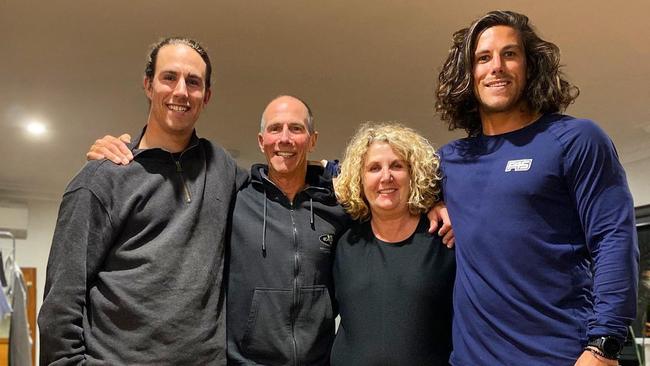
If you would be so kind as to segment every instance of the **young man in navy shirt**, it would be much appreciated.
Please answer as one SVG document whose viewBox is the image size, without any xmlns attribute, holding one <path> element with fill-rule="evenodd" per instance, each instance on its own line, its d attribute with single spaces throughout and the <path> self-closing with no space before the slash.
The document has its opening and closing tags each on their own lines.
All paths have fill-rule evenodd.
<svg viewBox="0 0 650 366">
<path fill-rule="evenodd" d="M 557 46 L 540 38 L 531 27 L 526 16 L 512 12 L 494 10 L 455 33 L 449 55 L 440 73 L 436 107 L 451 129 L 465 129 L 469 137 L 452 142 L 441 149 L 444 196 L 456 233 L 457 273 L 454 294 L 453 353 L 449 362 L 455 365 L 615 365 L 629 325 L 635 316 L 639 256 L 635 233 L 633 204 L 624 173 L 611 140 L 594 122 L 559 114 L 578 96 L 578 89 L 567 82 L 559 70 L 559 50 Z"/>
</svg>

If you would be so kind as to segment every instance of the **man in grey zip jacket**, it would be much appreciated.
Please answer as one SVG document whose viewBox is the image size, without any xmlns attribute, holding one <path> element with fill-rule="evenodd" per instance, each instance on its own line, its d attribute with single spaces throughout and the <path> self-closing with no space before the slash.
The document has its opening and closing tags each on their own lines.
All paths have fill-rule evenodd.
<svg viewBox="0 0 650 366">
<path fill-rule="evenodd" d="M 145 73 L 144 88 L 150 103 L 149 117 L 142 135 L 130 148 L 135 161 L 127 166 L 116 165 L 105 160 L 88 162 L 64 192 L 48 264 L 44 298 L 39 317 L 42 365 L 226 365 L 224 295 L 221 284 L 224 264 L 225 239 L 228 216 L 237 187 L 235 181 L 236 165 L 223 149 L 197 137 L 193 127 L 210 95 L 210 62 L 206 52 L 197 42 L 187 39 L 171 38 L 154 45 Z"/>
<path fill-rule="evenodd" d="M 328 365 L 331 346 L 334 335 L 334 318 L 337 312 L 333 303 L 333 285 L 331 273 L 335 241 L 348 224 L 348 218 L 336 201 L 330 178 L 321 166 L 308 165 L 307 155 L 315 146 L 317 137 L 310 110 L 304 102 L 292 96 L 281 96 L 271 101 L 264 111 L 258 140 L 260 148 L 266 157 L 268 165 L 254 165 L 251 169 L 251 182 L 238 193 L 233 216 L 233 224 L 229 247 L 228 288 L 227 304 L 228 360 L 231 365 Z"/>
</svg>

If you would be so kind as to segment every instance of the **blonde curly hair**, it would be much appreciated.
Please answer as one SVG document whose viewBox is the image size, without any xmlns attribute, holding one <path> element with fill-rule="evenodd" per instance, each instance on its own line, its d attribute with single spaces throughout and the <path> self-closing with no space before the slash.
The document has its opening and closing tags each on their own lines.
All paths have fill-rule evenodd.
<svg viewBox="0 0 650 366">
<path fill-rule="evenodd" d="M 369 148 L 374 142 L 381 142 L 388 143 L 397 155 L 404 159 L 408 166 L 410 177 L 408 204 L 409 212 L 414 215 L 427 212 L 438 199 L 440 175 L 438 171 L 440 163 L 438 155 L 428 140 L 412 129 L 397 123 L 382 123 L 378 124 L 369 122 L 362 125 L 350 141 L 346 150 L 340 173 L 335 183 L 335 190 L 338 201 L 350 216 L 356 220 L 364 220 L 369 219 L 371 215 L 368 202 L 363 192 L 362 178 L 366 155 Z"/>
</svg>

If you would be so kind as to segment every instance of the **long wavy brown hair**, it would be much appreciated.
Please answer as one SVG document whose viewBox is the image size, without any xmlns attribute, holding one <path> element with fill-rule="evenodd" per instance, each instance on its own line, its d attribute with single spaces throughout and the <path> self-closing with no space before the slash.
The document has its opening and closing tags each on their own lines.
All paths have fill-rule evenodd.
<svg viewBox="0 0 650 366">
<path fill-rule="evenodd" d="M 438 77 L 439 84 L 436 93 L 436 111 L 440 113 L 441 119 L 449 124 L 449 130 L 464 129 L 470 137 L 479 134 L 482 129 L 477 100 L 473 90 L 473 70 L 474 52 L 478 38 L 483 31 L 493 26 L 502 25 L 511 27 L 518 31 L 525 49 L 527 70 L 527 80 L 523 96 L 531 110 L 542 113 L 549 113 L 563 111 L 579 96 L 579 89 L 567 81 L 560 69 L 560 51 L 556 45 L 540 38 L 529 23 L 528 16 L 510 11 L 491 11 L 473 22 L 468 28 L 463 28 L 453 34 L 453 44 Z"/>
</svg>

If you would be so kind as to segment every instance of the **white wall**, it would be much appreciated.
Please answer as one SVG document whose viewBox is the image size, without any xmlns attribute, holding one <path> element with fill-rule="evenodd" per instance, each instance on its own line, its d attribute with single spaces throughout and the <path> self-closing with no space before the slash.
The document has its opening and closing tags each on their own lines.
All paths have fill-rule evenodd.
<svg viewBox="0 0 650 366">
<path fill-rule="evenodd" d="M 37 309 L 41 305 L 45 280 L 46 266 L 57 217 L 60 202 L 54 201 L 31 199 L 27 201 L 28 209 L 28 231 L 26 240 L 17 240 L 16 249 L 16 257 L 20 267 L 37 267 Z"/>
<path fill-rule="evenodd" d="M 648 181 L 648 172 L 650 172 L 650 158 L 646 158 L 638 161 L 623 164 L 625 170 L 627 174 L 628 181 L 634 200 L 635 206 L 641 206 L 650 204 L 650 181 Z"/>
</svg>

